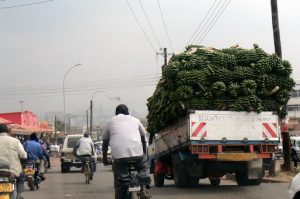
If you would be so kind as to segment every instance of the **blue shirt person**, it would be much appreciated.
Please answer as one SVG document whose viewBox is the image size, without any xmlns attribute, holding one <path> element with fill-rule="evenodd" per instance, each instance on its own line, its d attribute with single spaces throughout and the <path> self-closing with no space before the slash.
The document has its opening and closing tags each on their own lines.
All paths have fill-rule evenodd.
<svg viewBox="0 0 300 199">
<path fill-rule="evenodd" d="M 38 139 L 36 133 L 32 133 L 30 136 L 30 140 L 26 141 L 24 144 L 24 148 L 27 152 L 28 156 L 28 158 L 26 159 L 35 161 L 39 159 L 44 159 L 44 155 L 41 144 L 38 142 L 37 141 Z"/>
</svg>

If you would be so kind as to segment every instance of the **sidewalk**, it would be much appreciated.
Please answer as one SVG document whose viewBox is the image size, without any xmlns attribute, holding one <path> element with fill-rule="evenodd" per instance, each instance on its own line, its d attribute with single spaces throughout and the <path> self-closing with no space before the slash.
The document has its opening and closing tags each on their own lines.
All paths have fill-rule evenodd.
<svg viewBox="0 0 300 199">
<path fill-rule="evenodd" d="M 283 159 L 278 159 L 280 160 L 276 160 L 276 165 L 275 170 L 276 176 L 269 176 L 268 171 L 266 171 L 265 178 L 264 176 L 263 182 L 268 183 L 290 183 L 295 175 L 300 172 L 300 169 L 292 170 L 288 172 L 285 172 L 281 171 L 281 166 L 284 162 Z M 292 163 L 291 164 L 292 166 Z"/>
</svg>

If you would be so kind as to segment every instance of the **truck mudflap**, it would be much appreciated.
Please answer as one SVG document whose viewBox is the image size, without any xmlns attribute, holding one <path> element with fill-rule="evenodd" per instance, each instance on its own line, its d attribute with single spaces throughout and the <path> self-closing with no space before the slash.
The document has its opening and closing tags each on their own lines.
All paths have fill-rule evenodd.
<svg viewBox="0 0 300 199">
<path fill-rule="evenodd" d="M 248 178 L 249 180 L 254 179 L 259 179 L 263 178 L 263 163 L 262 159 L 257 159 L 255 160 L 254 160 L 247 162 L 248 174 Z"/>
<path fill-rule="evenodd" d="M 154 173 L 157 174 L 166 174 L 167 172 L 167 168 L 165 164 L 158 160 L 159 161 L 155 161 L 154 166 Z"/>
</svg>

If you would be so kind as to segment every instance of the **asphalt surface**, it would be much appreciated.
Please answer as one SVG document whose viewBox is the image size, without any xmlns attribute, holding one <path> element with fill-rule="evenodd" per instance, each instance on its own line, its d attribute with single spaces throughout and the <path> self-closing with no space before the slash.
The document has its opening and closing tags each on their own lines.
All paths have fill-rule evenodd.
<svg viewBox="0 0 300 199">
<path fill-rule="evenodd" d="M 113 178 L 111 166 L 105 167 L 99 163 L 97 163 L 97 171 L 93 181 L 89 185 L 84 183 L 84 175 L 77 169 L 72 169 L 71 173 L 61 174 L 58 166 L 48 171 L 47 178 L 41 185 L 40 189 L 32 192 L 26 187 L 24 194 L 25 199 L 84 199 L 114 199 Z M 268 198 L 277 199 L 286 199 L 286 191 L 288 188 L 289 183 L 263 183 L 259 186 L 251 186 L 243 187 L 237 186 L 235 182 L 230 180 L 222 180 L 220 186 L 216 187 L 210 186 L 208 180 L 201 180 L 199 187 L 186 189 L 177 188 L 173 185 L 173 181 L 165 181 L 165 186 L 161 188 L 152 187 L 150 193 L 153 199 L 157 198 L 160 199 L 193 199 L 197 198 L 222 199 L 264 199 Z"/>
</svg>

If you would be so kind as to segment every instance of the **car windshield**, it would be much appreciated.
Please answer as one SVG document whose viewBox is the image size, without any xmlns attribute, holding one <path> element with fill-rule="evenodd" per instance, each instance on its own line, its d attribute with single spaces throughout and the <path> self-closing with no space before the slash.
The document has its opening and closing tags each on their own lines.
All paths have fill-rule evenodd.
<svg viewBox="0 0 300 199">
<path fill-rule="evenodd" d="M 77 144 L 80 138 L 81 137 L 78 137 L 74 138 L 68 138 L 67 145 L 68 148 L 74 148 Z"/>
</svg>

